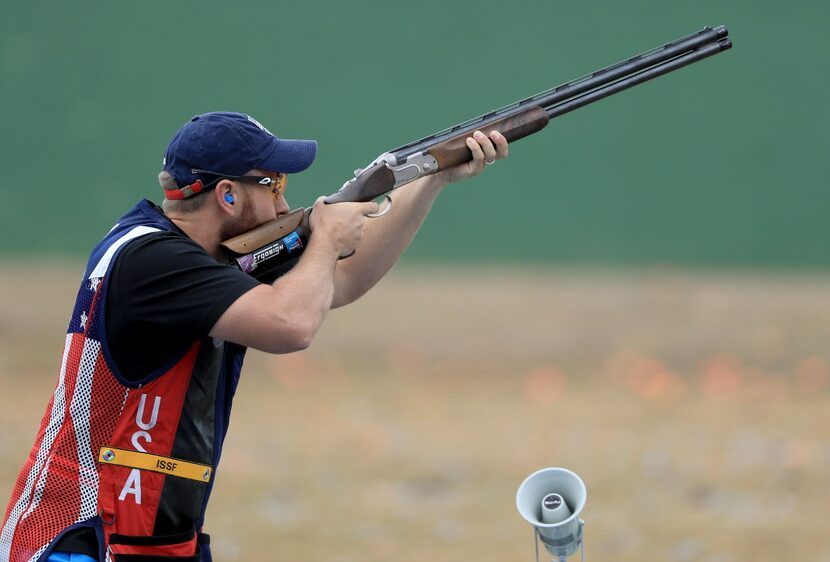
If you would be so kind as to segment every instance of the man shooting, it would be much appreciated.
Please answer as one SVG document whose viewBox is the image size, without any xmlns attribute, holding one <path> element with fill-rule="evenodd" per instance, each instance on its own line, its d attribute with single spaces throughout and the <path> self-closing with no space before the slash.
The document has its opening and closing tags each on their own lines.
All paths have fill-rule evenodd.
<svg viewBox="0 0 830 562">
<path fill-rule="evenodd" d="M 330 309 L 351 303 L 368 291 L 388 272 L 413 239 L 439 193 L 449 183 L 469 178 L 508 154 L 507 139 L 498 132 L 472 134 L 466 141 L 472 160 L 419 179 L 397 193 L 394 209 L 380 219 L 367 217 L 377 211 L 377 203 L 315 203 L 310 218 L 312 235 L 296 266 L 272 284 L 263 284 L 228 263 L 219 243 L 289 212 L 284 193 L 288 175 L 308 169 L 316 155 L 316 141 L 279 139 L 247 114 L 217 112 L 196 116 L 179 129 L 168 145 L 159 179 L 166 196 L 161 208 L 145 199 L 124 214 L 91 253 L 69 324 L 58 382 L 30 454 L 18 478 L 0 532 L 0 562 L 120 560 L 211 560 L 208 539 L 202 532 L 205 512 L 228 425 L 232 402 L 247 346 L 271 353 L 287 353 L 308 348 Z"/>
</svg>

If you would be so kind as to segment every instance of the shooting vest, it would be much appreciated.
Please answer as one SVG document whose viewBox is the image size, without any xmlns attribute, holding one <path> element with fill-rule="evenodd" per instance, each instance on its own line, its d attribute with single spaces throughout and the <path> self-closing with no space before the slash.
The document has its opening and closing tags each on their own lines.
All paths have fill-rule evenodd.
<svg viewBox="0 0 830 562">
<path fill-rule="evenodd" d="M 113 362 L 106 337 L 104 308 L 108 273 L 121 248 L 132 239 L 159 231 L 176 231 L 176 227 L 145 199 L 124 215 L 91 254 L 69 324 L 57 385 L 42 421 L 34 446 L 17 480 L 0 533 L 0 562 L 33 562 L 51 553 L 50 545 L 70 528 L 93 527 L 101 544 L 100 559 L 125 560 L 124 555 L 181 556 L 181 560 L 209 560 L 210 553 L 200 532 L 217 462 L 228 425 L 232 399 L 237 385 L 246 348 L 206 337 L 194 342 L 168 365 L 138 382 L 123 380 Z"/>
</svg>

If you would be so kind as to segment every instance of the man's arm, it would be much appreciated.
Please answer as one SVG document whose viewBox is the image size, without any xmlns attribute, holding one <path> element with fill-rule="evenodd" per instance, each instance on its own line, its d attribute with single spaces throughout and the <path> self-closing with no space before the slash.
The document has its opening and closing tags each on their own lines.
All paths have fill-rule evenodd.
<svg viewBox="0 0 830 562">
<path fill-rule="evenodd" d="M 326 205 L 318 199 L 311 216 L 313 234 L 298 264 L 288 273 L 270 285 L 263 285 L 250 290 L 237 299 L 218 320 L 210 332 L 211 336 L 272 353 L 287 353 L 307 348 L 330 309 L 354 301 L 376 284 L 391 268 L 415 236 L 437 196 L 446 184 L 462 180 L 481 173 L 486 164 L 507 156 L 507 140 L 495 132 L 490 140 L 482 134 L 468 141 L 474 160 L 411 184 L 396 194 L 394 208 L 380 219 L 367 219 L 364 215 L 377 211 L 377 203 L 341 203 Z M 338 257 L 349 253 L 357 247 L 355 255 L 339 262 Z"/>
<path fill-rule="evenodd" d="M 412 241 L 442 189 L 449 183 L 460 181 L 483 172 L 486 163 L 508 157 L 507 141 L 504 136 L 495 131 L 488 137 L 478 132 L 466 141 L 473 155 L 473 160 L 433 175 L 424 177 L 394 192 L 394 203 L 392 208 L 384 217 L 367 221 L 363 237 L 354 256 L 337 263 L 332 309 L 355 301 L 369 290 L 389 271 Z"/>
<path fill-rule="evenodd" d="M 312 229 L 315 233 L 297 265 L 287 274 L 276 280 L 274 284 L 255 287 L 241 296 L 222 314 L 210 332 L 211 336 L 271 353 L 287 353 L 307 348 L 331 307 L 334 291 L 335 265 L 340 255 L 349 254 L 359 243 L 367 220 L 365 215 L 377 211 L 377 203 L 346 203 L 326 206 L 320 198 L 316 203 L 312 215 Z"/>
</svg>

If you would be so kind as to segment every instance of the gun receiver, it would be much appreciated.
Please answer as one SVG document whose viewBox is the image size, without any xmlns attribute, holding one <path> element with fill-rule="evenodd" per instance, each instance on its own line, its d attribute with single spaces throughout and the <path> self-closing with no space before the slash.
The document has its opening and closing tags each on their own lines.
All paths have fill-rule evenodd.
<svg viewBox="0 0 830 562">
<path fill-rule="evenodd" d="M 732 47 L 726 26 L 705 29 L 579 78 L 384 153 L 364 168 L 355 171 L 355 177 L 344 183 L 340 190 L 326 198 L 326 203 L 371 201 L 417 179 L 471 160 L 473 156 L 463 140 L 477 129 L 487 133 L 497 129 L 510 143 L 542 130 L 550 120 L 667 73 L 712 56 Z M 308 224 L 309 209 L 305 209 L 298 223 L 299 209 L 222 244 L 243 270 L 264 281 L 271 281 L 294 265 L 310 235 Z"/>
</svg>

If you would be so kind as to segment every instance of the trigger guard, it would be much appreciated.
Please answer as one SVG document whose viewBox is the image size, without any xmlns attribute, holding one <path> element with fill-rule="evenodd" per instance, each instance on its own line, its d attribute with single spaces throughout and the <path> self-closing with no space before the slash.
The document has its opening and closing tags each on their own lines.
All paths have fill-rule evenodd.
<svg viewBox="0 0 830 562">
<path fill-rule="evenodd" d="M 366 214 L 365 216 L 368 218 L 377 218 L 381 217 L 390 211 L 392 207 L 392 198 L 387 194 L 382 195 L 386 201 L 386 205 L 380 211 L 376 213 Z"/>
</svg>

